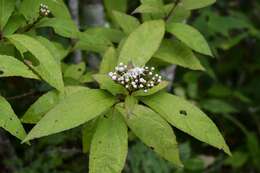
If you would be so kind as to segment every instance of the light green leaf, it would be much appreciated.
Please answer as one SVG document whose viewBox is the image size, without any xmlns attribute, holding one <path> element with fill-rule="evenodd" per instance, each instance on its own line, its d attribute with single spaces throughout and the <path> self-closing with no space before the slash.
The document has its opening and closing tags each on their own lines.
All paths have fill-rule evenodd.
<svg viewBox="0 0 260 173">
<path fill-rule="evenodd" d="M 80 49 L 88 51 L 92 51 L 94 52 L 101 53 L 105 52 L 108 48 L 112 46 L 112 43 L 106 38 L 97 34 L 89 33 L 85 32 L 81 32 L 80 34 L 79 32 L 79 40 L 75 46 L 75 49 Z"/>
<path fill-rule="evenodd" d="M 41 36 L 37 36 L 36 39 L 43 45 L 48 49 L 58 63 L 60 64 L 60 62 L 64 57 L 65 52 L 69 50 L 65 50 L 65 48 L 63 48 L 61 44 L 53 41 L 51 41 L 46 38 Z"/>
<path fill-rule="evenodd" d="M 204 113 L 198 108 L 192 104 L 181 98 L 167 93 L 159 93 L 148 97 L 144 97 L 140 100 L 157 112 L 170 123 L 177 128 L 185 132 L 199 140 L 207 143 L 219 149 L 224 150 L 227 154 L 231 155 L 229 148 L 226 143 L 224 139 L 216 126 L 212 120 Z"/>
<path fill-rule="evenodd" d="M 118 60 L 117 57 L 117 53 L 114 47 L 109 47 L 111 48 L 108 48 L 104 55 L 100 65 L 100 72 L 98 73 L 104 74 L 108 74 L 109 72 L 114 71 L 116 65 Z"/>
<path fill-rule="evenodd" d="M 23 0 L 20 5 L 20 9 L 19 10 L 21 14 L 23 14 L 27 21 L 29 21 L 29 23 L 31 23 L 36 20 L 39 16 L 39 10 L 41 2 L 41 0 Z"/>
<path fill-rule="evenodd" d="M 121 94 L 126 94 L 128 93 L 126 89 L 121 85 L 116 83 L 107 75 L 97 74 L 98 75 L 93 75 L 93 78 L 100 84 L 100 88 L 103 89 L 107 90 L 114 95 Z"/>
<path fill-rule="evenodd" d="M 89 169 L 89 173 L 119 173 L 123 170 L 125 162 L 126 161 L 128 140 L 127 127 L 122 117 L 116 110 L 112 110 L 109 114 L 99 119 L 96 131 L 94 135 L 91 143 L 90 154 Z"/>
<path fill-rule="evenodd" d="M 76 25 L 73 21 L 68 19 L 54 18 L 44 18 L 39 22 L 38 22 L 36 26 L 37 28 L 42 27 L 52 27 L 54 29 L 55 33 L 64 37 L 69 38 L 78 38 L 79 33 L 78 29 Z"/>
<path fill-rule="evenodd" d="M 182 166 L 179 156 L 179 152 L 177 143 L 175 135 L 172 129 L 168 123 L 156 113 L 150 109 L 144 106 L 136 105 L 131 115 L 127 114 L 126 110 L 119 106 L 116 107 L 120 112 L 124 116 L 127 123 L 130 128 L 135 134 L 138 137 L 148 146 L 157 153 L 165 159 L 178 166 Z"/>
<path fill-rule="evenodd" d="M 3 128 L 14 136 L 21 140 L 25 139 L 26 133 L 20 121 L 13 111 L 11 106 L 10 105 L 4 98 L 0 96 L 0 127 L 2 127 Z"/>
<path fill-rule="evenodd" d="M 123 62 L 123 63 L 127 64 L 130 62 L 137 66 L 141 66 L 145 65 L 157 50 L 159 47 L 165 31 L 165 25 L 163 21 L 161 20 L 153 20 L 155 21 L 150 21 L 146 22 L 141 25 L 129 35 L 122 48 L 119 55 L 119 62 Z"/>
<path fill-rule="evenodd" d="M 8 20 L 12 13 L 15 7 L 16 0 L 0 0 L 0 30 L 2 30 L 5 26 L 8 21 Z"/>
<path fill-rule="evenodd" d="M 88 72 L 84 74 L 80 77 L 79 81 L 82 83 L 86 83 L 93 82 L 95 81 L 92 76 L 93 74 L 93 72 Z"/>
<path fill-rule="evenodd" d="M 82 129 L 82 143 L 83 151 L 84 153 L 88 153 L 90 150 L 91 142 L 94 134 L 96 130 L 97 122 L 97 120 L 95 119 L 90 121 L 86 123 L 85 123 Z"/>
<path fill-rule="evenodd" d="M 22 122 L 24 123 L 35 124 L 40 121 L 43 116 L 49 111 L 56 106 L 59 102 L 63 100 L 69 96 L 79 91 L 88 89 L 86 87 L 72 86 L 68 86 L 70 87 L 65 87 L 64 93 L 59 93 L 56 91 L 55 90 L 48 92 L 40 97 L 39 97 L 37 101 L 32 104 L 21 119 Z"/>
<path fill-rule="evenodd" d="M 209 46 L 207 42 L 201 33 L 193 27 L 183 23 L 169 23 L 171 24 L 167 25 L 166 30 L 175 36 L 184 43 L 191 48 L 196 51 L 202 54 L 213 56 Z"/>
<path fill-rule="evenodd" d="M 164 10 L 162 5 L 148 4 L 141 4 L 140 6 L 135 9 L 132 13 L 158 13 L 165 14 L 165 10 Z"/>
<path fill-rule="evenodd" d="M 41 3 L 46 4 L 51 12 L 52 15 L 57 18 L 62 19 L 69 19 L 71 20 L 70 12 L 65 3 L 64 4 L 64 0 L 41 0 Z"/>
<path fill-rule="evenodd" d="M 134 17 L 117 11 L 113 11 L 113 14 L 115 22 L 119 25 L 126 34 L 129 34 L 137 28 L 140 24 L 140 23 L 137 18 Z"/>
<path fill-rule="evenodd" d="M 74 79 L 79 80 L 84 73 L 86 69 L 86 64 L 83 62 L 82 62 L 78 64 L 70 64 L 68 68 L 66 68 L 66 70 L 64 72 L 64 77 L 70 78 Z"/>
<path fill-rule="evenodd" d="M 105 8 L 110 16 L 111 18 L 112 16 L 112 11 L 114 11 L 114 10 L 122 12 L 126 12 L 127 8 L 127 0 L 112 0 L 114 1 L 108 0 L 104 0 L 104 4 Z"/>
<path fill-rule="evenodd" d="M 139 90 L 132 93 L 133 96 L 146 96 L 154 94 L 157 92 L 158 92 L 166 88 L 169 84 L 170 83 L 166 81 L 162 81 L 161 83 L 154 87 L 150 89 L 148 89 L 148 92 L 144 92 L 143 90 Z"/>
<path fill-rule="evenodd" d="M 61 91 L 63 91 L 63 83 L 60 65 L 57 62 L 53 56 L 48 49 L 35 39 L 29 36 L 20 34 L 16 34 L 6 37 L 16 46 L 22 45 L 22 47 L 29 51 L 37 60 L 40 63 L 36 65 L 37 66 L 31 65 L 29 66 L 40 75 L 42 79 L 49 83 L 52 86 Z"/>
<path fill-rule="evenodd" d="M 183 6 L 184 5 L 178 4 L 180 5 L 177 5 L 174 11 L 173 11 L 171 16 L 169 17 L 168 22 L 168 23 L 175 22 L 182 22 L 186 20 L 191 14 L 190 10 L 185 9 Z M 170 13 L 172 9 L 174 4 L 172 3 L 170 4 L 168 4 L 164 6 L 164 8 L 166 12 L 166 14 L 169 14 Z"/>
<path fill-rule="evenodd" d="M 154 57 L 165 62 L 178 65 L 195 70 L 204 70 L 203 66 L 201 65 L 199 60 L 198 60 L 190 49 L 184 44 L 177 40 L 163 40 L 163 41 L 160 47 L 156 53 L 155 53 Z"/>
<path fill-rule="evenodd" d="M 216 0 L 198 0 L 200 1 L 196 0 L 182 0 L 182 3 L 185 8 L 190 10 L 195 9 L 202 8 L 210 5 L 216 2 Z"/>
<path fill-rule="evenodd" d="M 93 35 L 91 34 L 96 35 L 102 37 L 110 41 L 111 42 L 115 43 L 119 43 L 125 36 L 125 35 L 122 31 L 115 29 L 111 28 L 97 27 L 92 27 L 94 28 L 90 28 L 83 32 L 91 35 Z"/>
<path fill-rule="evenodd" d="M 13 34 L 19 27 L 23 27 L 26 23 L 26 22 L 25 18 L 21 15 L 15 15 L 11 16 L 9 20 L 5 26 L 3 32 L 3 34 L 4 36 Z"/>
<path fill-rule="evenodd" d="M 22 62 L 11 56 L 1 55 L 0 56 L 0 77 L 4 77 L 17 76 L 21 77 L 34 79 L 38 79 L 37 75 L 36 75 Z"/>
<path fill-rule="evenodd" d="M 137 104 L 138 104 L 138 102 L 137 98 L 132 95 L 127 95 L 129 96 L 126 96 L 124 104 L 124 106 L 126 110 L 127 115 L 129 115 L 129 117 L 132 113 L 132 112 Z"/>
<path fill-rule="evenodd" d="M 72 94 L 64 99 L 57 105 L 52 109 L 37 123 L 24 140 L 24 142 L 37 138 L 53 134 L 67 130 L 78 126 L 100 115 L 109 109 L 115 102 L 115 98 L 100 90 L 85 89 Z"/>
</svg>

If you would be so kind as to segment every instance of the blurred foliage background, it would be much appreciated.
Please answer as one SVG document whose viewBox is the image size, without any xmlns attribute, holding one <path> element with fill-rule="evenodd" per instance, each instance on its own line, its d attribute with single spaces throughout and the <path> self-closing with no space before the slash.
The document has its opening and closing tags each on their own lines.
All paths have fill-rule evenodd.
<svg viewBox="0 0 260 173">
<path fill-rule="evenodd" d="M 186 172 L 227 173 L 255 173 L 260 172 L 260 147 L 259 143 L 260 129 L 260 44 L 260 2 L 256 0 L 219 0 L 213 6 L 193 12 L 191 16 L 187 22 L 199 29 L 206 37 L 216 57 L 211 59 L 200 58 L 201 63 L 206 67 L 207 72 L 189 71 L 180 67 L 175 68 L 173 87 L 169 90 L 192 101 L 208 113 L 220 129 L 231 149 L 233 157 L 229 157 L 213 148 L 199 142 L 185 134 L 176 130 L 176 134 L 180 145 L 181 157 L 185 165 L 185 169 L 177 169 L 165 161 L 161 159 L 133 137 L 129 145 L 129 152 L 124 172 L 129 173 L 182 173 Z M 72 131 L 48 137 L 32 142 L 32 146 L 20 145 L 19 141 L 0 129 L 0 173 L 78 173 L 87 172 L 88 158 L 81 150 L 81 136 L 80 129 L 73 129 Z M 0 93 L 7 97 L 18 115 L 23 115 L 30 104 L 32 104 L 47 88 L 34 81 L 17 78 L 0 78 Z M 106 25 L 106 17 L 102 1 L 94 0 L 74 0 L 67 3 L 75 14 L 75 3 L 79 3 L 79 26 L 81 30 L 93 26 L 101 26 Z M 83 61 L 87 62 L 88 68 L 94 69 L 98 67 L 98 58 L 92 54 L 83 53 Z M 139 0 L 130 0 L 128 8 L 130 14 L 139 4 Z M 72 63 L 75 55 L 71 54 L 65 61 Z M 31 90 L 36 87 L 37 91 Z"/>
</svg>

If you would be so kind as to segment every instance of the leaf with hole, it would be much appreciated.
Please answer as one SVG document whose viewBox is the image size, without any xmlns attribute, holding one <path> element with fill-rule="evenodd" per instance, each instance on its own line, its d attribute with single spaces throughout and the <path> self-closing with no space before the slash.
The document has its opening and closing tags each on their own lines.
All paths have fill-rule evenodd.
<svg viewBox="0 0 260 173">
<path fill-rule="evenodd" d="M 216 126 L 212 120 L 204 113 L 198 108 L 192 104 L 181 98 L 167 93 L 162 92 L 151 96 L 141 98 L 142 102 L 150 107 L 157 112 L 170 123 L 177 128 L 185 132 L 199 140 L 200 140 L 226 152 L 227 154 L 231 155 L 229 148 L 226 143 L 224 139 Z"/>
</svg>

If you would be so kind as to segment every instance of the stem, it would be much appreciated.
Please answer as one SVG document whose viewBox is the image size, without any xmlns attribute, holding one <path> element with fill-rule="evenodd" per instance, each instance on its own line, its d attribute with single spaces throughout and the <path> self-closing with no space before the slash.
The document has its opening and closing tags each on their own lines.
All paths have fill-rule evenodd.
<svg viewBox="0 0 260 173">
<path fill-rule="evenodd" d="M 171 10 L 165 18 L 165 21 L 168 21 L 172 15 L 178 5 L 181 1 L 182 0 L 175 0 L 173 6 Z"/>
</svg>

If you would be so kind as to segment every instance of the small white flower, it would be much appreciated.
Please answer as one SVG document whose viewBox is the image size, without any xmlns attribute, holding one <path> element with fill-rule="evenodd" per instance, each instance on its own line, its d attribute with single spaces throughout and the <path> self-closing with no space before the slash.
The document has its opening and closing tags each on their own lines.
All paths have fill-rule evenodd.
<svg viewBox="0 0 260 173">
<path fill-rule="evenodd" d="M 146 93 L 149 91 L 146 89 L 143 91 Z"/>
<path fill-rule="evenodd" d="M 121 63 L 119 63 L 119 66 L 123 66 L 124 65 L 121 61 Z"/>
<path fill-rule="evenodd" d="M 125 71 L 125 68 L 124 67 L 120 67 L 119 66 L 118 71 L 121 72 Z"/>
<path fill-rule="evenodd" d="M 151 67 L 152 72 L 154 70 L 156 69 L 153 67 Z"/>
<path fill-rule="evenodd" d="M 159 79 L 156 81 L 160 83 L 161 81 L 161 79 Z"/>
<path fill-rule="evenodd" d="M 109 72 L 108 76 L 109 75 L 111 77 L 112 77 L 114 73 L 113 72 Z"/>
<path fill-rule="evenodd" d="M 114 75 L 113 77 L 112 75 L 112 80 L 116 80 L 117 78 L 118 77 Z"/>
<path fill-rule="evenodd" d="M 141 84 L 138 86 L 141 88 L 145 87 Z"/>
<path fill-rule="evenodd" d="M 155 73 L 155 77 L 158 77 L 160 75 L 156 74 Z"/>
<path fill-rule="evenodd" d="M 125 85 L 125 88 L 129 88 L 129 85 Z"/>
<path fill-rule="evenodd" d="M 149 75 L 152 75 L 154 73 L 150 72 L 149 71 Z"/>
</svg>

